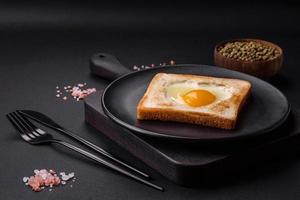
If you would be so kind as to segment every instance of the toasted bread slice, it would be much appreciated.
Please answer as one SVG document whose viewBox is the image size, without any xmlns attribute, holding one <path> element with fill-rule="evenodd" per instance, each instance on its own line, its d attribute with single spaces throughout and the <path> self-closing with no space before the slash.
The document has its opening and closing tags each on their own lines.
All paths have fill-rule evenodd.
<svg viewBox="0 0 300 200">
<path fill-rule="evenodd" d="M 233 129 L 236 123 L 240 109 L 241 109 L 250 93 L 251 88 L 251 84 L 247 81 L 235 79 L 221 78 L 182 74 L 175 74 L 158 73 L 154 77 L 149 85 L 147 90 L 142 98 L 139 102 L 137 108 L 137 120 L 151 120 L 172 121 L 196 124 L 225 129 Z M 181 98 L 182 95 L 172 96 L 169 90 L 177 87 L 178 94 L 182 91 L 194 90 L 197 89 L 206 90 L 217 96 L 211 104 L 195 107 L 186 104 Z"/>
</svg>

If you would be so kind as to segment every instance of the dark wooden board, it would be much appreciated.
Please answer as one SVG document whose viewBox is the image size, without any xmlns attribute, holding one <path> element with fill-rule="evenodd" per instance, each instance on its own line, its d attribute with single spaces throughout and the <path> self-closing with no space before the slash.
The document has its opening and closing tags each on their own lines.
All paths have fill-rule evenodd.
<svg viewBox="0 0 300 200">
<path fill-rule="evenodd" d="M 103 134 L 158 172 L 173 182 L 186 186 L 196 184 L 200 182 L 205 182 L 216 181 L 229 174 L 239 172 L 246 173 L 251 165 L 261 164 L 279 155 L 291 151 L 298 145 L 299 133 L 299 127 L 300 115 L 298 111 L 292 109 L 291 115 L 287 121 L 272 134 L 268 134 L 268 137 L 261 137 L 254 140 L 249 140 L 241 142 L 227 143 L 182 143 L 154 138 L 137 135 L 130 131 L 111 121 L 103 112 L 101 105 L 101 91 L 85 99 L 85 116 L 86 122 L 93 126 Z"/>
</svg>

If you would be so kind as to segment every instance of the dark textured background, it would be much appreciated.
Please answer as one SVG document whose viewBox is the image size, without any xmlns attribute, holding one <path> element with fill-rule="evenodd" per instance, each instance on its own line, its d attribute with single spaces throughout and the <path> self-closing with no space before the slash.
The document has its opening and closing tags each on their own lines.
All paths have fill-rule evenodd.
<svg viewBox="0 0 300 200">
<path fill-rule="evenodd" d="M 186 1 L 173 3 L 169 1 L 162 3 L 141 3 L 135 2 L 110 4 L 90 1 L 84 2 L 51 2 L 45 1 L 38 3 L 27 3 L 20 4 L 0 3 L 0 82 L 1 86 L 0 105 L 0 199 L 154 199 L 300 199 L 300 164 L 297 152 L 253 169 L 241 177 L 234 177 L 226 184 L 188 188 L 177 186 L 157 174 L 111 143 L 84 122 L 83 102 L 63 101 L 55 97 L 56 85 L 74 84 L 85 81 L 98 89 L 104 88 L 107 82 L 90 75 L 88 64 L 89 57 L 96 52 L 106 52 L 116 55 L 127 66 L 165 62 L 174 59 L 178 63 L 190 63 L 213 64 L 213 49 L 215 44 L 224 39 L 243 37 L 259 38 L 275 42 L 283 48 L 285 53 L 283 69 L 273 82 L 288 98 L 294 108 L 299 108 L 299 77 L 300 19 L 299 6 L 291 3 L 245 3 L 231 2 L 224 4 L 218 2 L 197 4 Z M 56 146 L 31 146 L 20 139 L 5 117 L 5 114 L 16 109 L 33 109 L 47 114 L 66 127 L 102 146 L 118 151 L 131 162 L 153 175 L 155 182 L 165 186 L 167 191 L 162 193 L 130 180 L 66 150 Z M 30 175 L 35 168 L 54 168 L 60 171 L 75 171 L 77 180 L 72 187 L 58 188 L 51 192 L 47 191 L 34 193 L 22 183 L 22 177 Z"/>
</svg>

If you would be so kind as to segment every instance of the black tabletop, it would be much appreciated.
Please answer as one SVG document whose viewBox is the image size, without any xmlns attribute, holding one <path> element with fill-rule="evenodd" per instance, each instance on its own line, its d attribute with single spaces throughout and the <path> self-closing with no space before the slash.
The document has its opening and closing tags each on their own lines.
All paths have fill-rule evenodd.
<svg viewBox="0 0 300 200">
<path fill-rule="evenodd" d="M 299 81 L 300 63 L 298 57 L 300 28 L 297 24 L 300 18 L 299 7 L 293 4 L 279 3 L 254 4 L 233 2 L 224 4 L 212 3 L 195 4 L 187 2 L 175 3 L 168 1 L 164 3 L 131 3 L 109 4 L 89 2 L 83 2 L 8 4 L 0 4 L 0 82 L 1 86 L 0 107 L 0 199 L 156 199 L 299 199 L 300 169 L 299 152 L 294 152 L 255 168 L 249 168 L 248 173 L 235 177 L 227 182 L 222 179 L 222 184 L 203 185 L 187 188 L 176 185 L 161 176 L 110 141 L 84 122 L 83 102 L 72 99 L 64 100 L 56 97 L 56 86 L 72 85 L 83 82 L 99 90 L 105 87 L 108 82 L 90 74 L 88 61 L 92 53 L 105 52 L 116 55 L 125 66 L 159 64 L 173 60 L 178 63 L 213 64 L 213 47 L 220 41 L 231 38 L 257 38 L 275 42 L 284 49 L 284 62 L 282 72 L 270 81 L 284 93 L 292 104 L 292 108 L 299 108 Z M 22 141 L 4 115 L 16 109 L 30 109 L 39 111 L 52 117 L 63 126 L 109 150 L 117 152 L 129 162 L 151 174 L 155 183 L 165 186 L 166 191 L 162 193 L 135 182 L 63 148 L 54 145 L 32 146 Z M 48 189 L 36 194 L 22 183 L 22 177 L 31 175 L 34 169 L 52 168 L 58 171 L 75 172 L 76 181 L 63 187 L 55 188 L 51 193 Z M 56 134 L 59 138 L 67 139 Z"/>
</svg>

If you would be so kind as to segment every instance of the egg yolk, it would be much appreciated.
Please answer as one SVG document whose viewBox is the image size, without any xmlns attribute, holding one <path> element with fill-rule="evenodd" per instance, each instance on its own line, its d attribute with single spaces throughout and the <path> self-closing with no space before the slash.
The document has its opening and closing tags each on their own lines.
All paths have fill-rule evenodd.
<svg viewBox="0 0 300 200">
<path fill-rule="evenodd" d="M 197 107 L 202 106 L 210 104 L 215 101 L 216 98 L 215 95 L 210 92 L 206 90 L 191 90 L 182 96 L 182 97 L 186 104 L 190 105 L 188 106 Z"/>
</svg>

